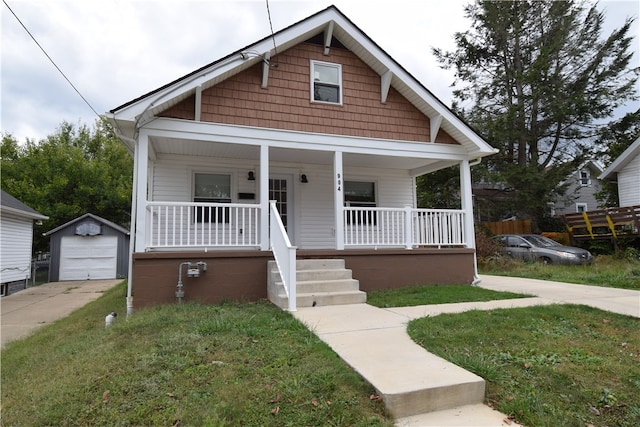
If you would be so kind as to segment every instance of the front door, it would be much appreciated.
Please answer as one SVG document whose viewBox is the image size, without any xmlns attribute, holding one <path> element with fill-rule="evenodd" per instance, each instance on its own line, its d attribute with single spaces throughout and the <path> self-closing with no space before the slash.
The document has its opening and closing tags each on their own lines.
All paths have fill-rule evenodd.
<svg viewBox="0 0 640 427">
<path fill-rule="evenodd" d="M 288 175 L 272 175 L 269 180 L 269 200 L 275 200 L 277 209 L 280 214 L 282 221 L 291 242 L 293 243 L 293 229 L 294 225 L 293 216 L 293 199 L 292 176 Z"/>
</svg>

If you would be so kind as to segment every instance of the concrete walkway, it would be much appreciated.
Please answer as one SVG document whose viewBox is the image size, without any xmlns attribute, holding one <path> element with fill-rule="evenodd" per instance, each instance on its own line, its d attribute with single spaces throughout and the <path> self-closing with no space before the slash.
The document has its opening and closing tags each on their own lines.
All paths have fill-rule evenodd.
<svg viewBox="0 0 640 427">
<path fill-rule="evenodd" d="M 0 324 L 1 346 L 3 347 L 9 342 L 26 337 L 38 328 L 67 316 L 72 312 L 99 297 L 107 290 L 122 282 L 122 279 L 114 280 L 70 281 L 49 283 L 25 289 L 0 299 Z"/>
<path fill-rule="evenodd" d="M 484 310 L 561 303 L 583 304 L 623 314 L 640 317 L 640 291 L 596 287 L 508 277 L 483 276 L 479 286 L 487 289 L 525 293 L 536 296 L 529 298 L 472 303 L 447 304 L 381 309 L 365 304 L 301 308 L 293 314 L 308 326 L 346 362 L 374 386 L 395 418 L 397 426 L 502 426 L 513 425 L 504 414 L 483 405 L 485 384 L 481 378 L 426 351 L 411 340 L 406 332 L 406 324 L 413 319 L 445 313 L 456 313 L 474 309 Z"/>
</svg>

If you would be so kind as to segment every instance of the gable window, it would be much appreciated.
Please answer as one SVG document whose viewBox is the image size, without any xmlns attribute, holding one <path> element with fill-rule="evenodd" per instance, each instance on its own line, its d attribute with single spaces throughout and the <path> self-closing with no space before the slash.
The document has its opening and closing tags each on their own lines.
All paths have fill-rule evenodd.
<svg viewBox="0 0 640 427">
<path fill-rule="evenodd" d="M 344 206 L 351 207 L 376 208 L 375 186 L 375 182 L 344 181 Z M 347 211 L 347 224 L 357 224 L 374 225 L 377 223 L 376 212 L 372 211 Z"/>
<path fill-rule="evenodd" d="M 194 173 L 194 202 L 209 203 L 231 203 L 231 176 L 227 174 L 216 174 Z M 195 208 L 195 213 L 194 217 L 197 222 L 208 222 L 229 223 L 229 208 L 216 207 L 216 208 L 199 206 Z"/>
<path fill-rule="evenodd" d="M 590 175 L 588 170 L 581 170 L 580 173 L 580 185 L 583 186 L 589 186 L 590 184 Z"/>
<path fill-rule="evenodd" d="M 585 203 L 576 203 L 576 211 L 577 213 L 586 212 L 587 210 L 587 204 Z"/>
<path fill-rule="evenodd" d="M 342 79 L 341 64 L 336 64 L 311 60 L 311 100 L 315 102 L 323 102 L 337 104 L 342 104 Z"/>
</svg>

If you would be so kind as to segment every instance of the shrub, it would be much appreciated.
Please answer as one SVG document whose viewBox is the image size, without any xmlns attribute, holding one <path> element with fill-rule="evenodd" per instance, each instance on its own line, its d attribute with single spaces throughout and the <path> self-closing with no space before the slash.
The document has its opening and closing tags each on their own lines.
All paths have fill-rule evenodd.
<svg viewBox="0 0 640 427">
<path fill-rule="evenodd" d="M 485 262 L 486 260 L 494 258 L 500 256 L 500 248 L 498 243 L 491 238 L 492 234 L 489 230 L 482 226 L 478 226 L 476 230 L 475 243 L 476 241 L 476 251 L 478 262 Z"/>
<path fill-rule="evenodd" d="M 564 232 L 542 232 L 541 235 L 545 237 L 547 237 L 561 244 L 566 246 L 570 245 L 570 238 L 568 233 Z"/>
</svg>

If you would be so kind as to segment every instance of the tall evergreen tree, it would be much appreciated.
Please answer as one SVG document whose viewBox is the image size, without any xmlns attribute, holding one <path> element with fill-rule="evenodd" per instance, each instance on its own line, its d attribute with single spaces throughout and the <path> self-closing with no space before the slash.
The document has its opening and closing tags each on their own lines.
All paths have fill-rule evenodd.
<svg viewBox="0 0 640 427">
<path fill-rule="evenodd" d="M 559 1 L 490 1 L 478 0 L 464 8 L 472 24 L 469 30 L 455 34 L 457 49 L 449 53 L 435 48 L 434 53 L 444 68 L 455 69 L 454 109 L 475 127 L 501 153 L 486 159 L 482 180 L 502 183 L 511 195 L 502 206 L 500 214 L 521 216 L 538 219 L 544 215 L 548 203 L 564 192 L 558 185 L 584 158 L 592 153 L 594 137 L 607 125 L 616 108 L 637 97 L 635 86 L 640 70 L 630 67 L 632 38 L 629 34 L 632 18 L 627 19 L 622 26 L 604 38 L 602 32 L 604 13 L 598 11 L 595 5 L 573 0 Z"/>
</svg>

